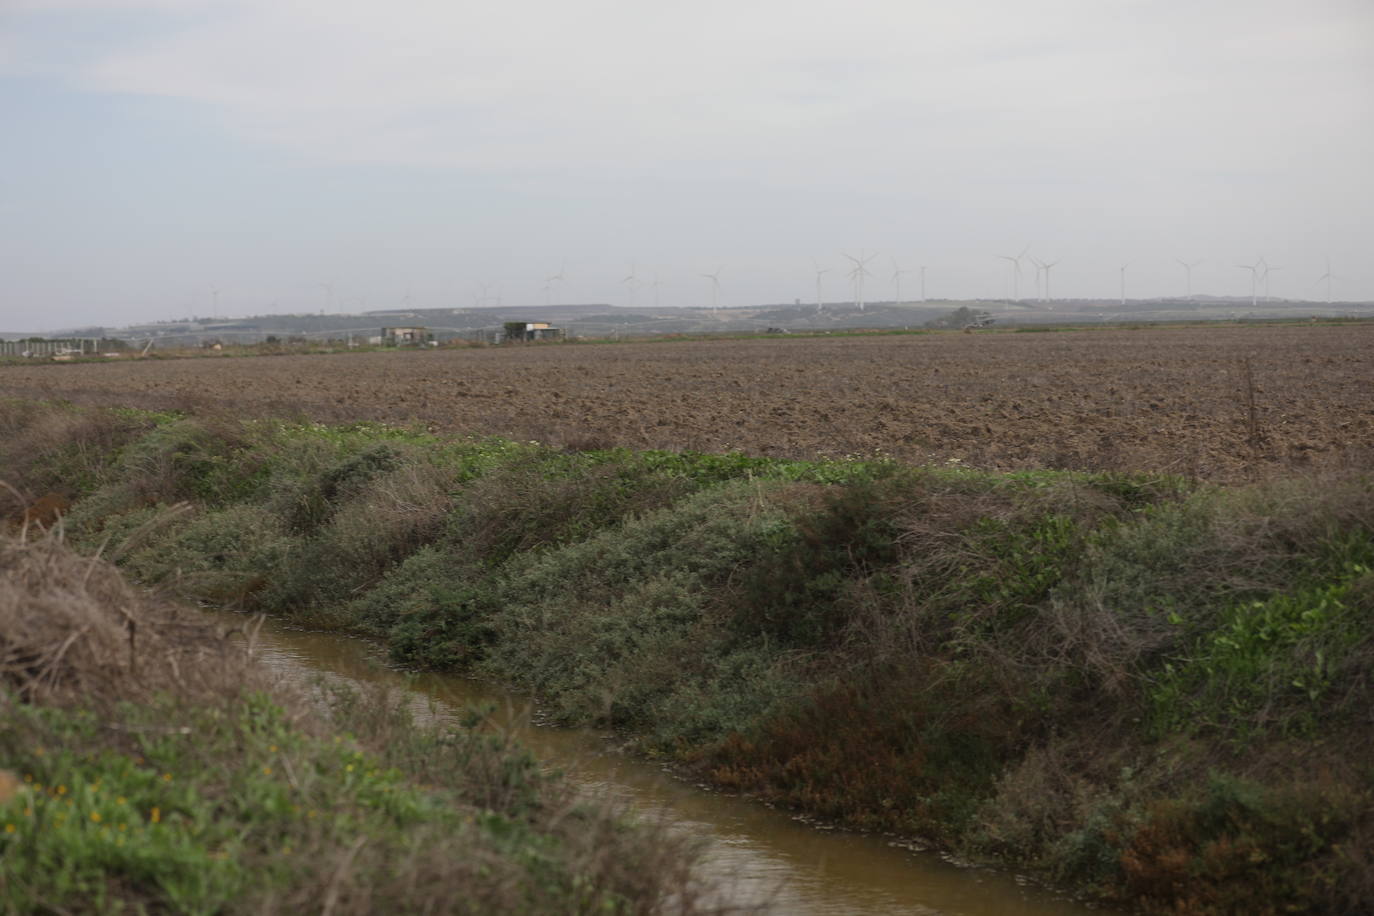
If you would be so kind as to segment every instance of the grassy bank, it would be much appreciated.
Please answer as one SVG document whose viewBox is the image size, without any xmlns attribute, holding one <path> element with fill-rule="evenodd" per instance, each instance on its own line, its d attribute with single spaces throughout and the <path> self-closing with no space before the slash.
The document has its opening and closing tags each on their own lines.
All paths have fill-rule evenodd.
<svg viewBox="0 0 1374 916">
<path fill-rule="evenodd" d="M 1019 864 L 1061 882 L 1158 912 L 1358 912 L 1374 900 L 1370 661 L 1374 656 L 1374 484 L 1366 477 L 1306 479 L 1224 490 L 1173 478 L 1051 472 L 993 475 L 962 468 L 914 469 L 881 462 L 796 462 L 731 455 L 557 451 L 509 441 L 440 439 L 405 430 L 90 412 L 12 403 L 0 419 L 0 455 L 18 492 L 6 514 L 70 500 L 66 535 L 88 551 L 102 550 L 139 580 L 187 596 L 380 636 L 400 662 L 492 677 L 539 694 L 552 716 L 622 728 L 644 752 L 694 767 L 717 782 L 862 828 L 917 835 L 967 856 Z"/>
<path fill-rule="evenodd" d="M 568 785 L 541 773 L 532 759 L 473 718 L 460 728 L 417 727 L 403 698 L 334 691 L 314 696 L 276 682 L 251 660 L 251 629 L 225 632 L 196 611 L 162 603 L 127 585 L 114 567 L 76 555 L 54 537 L 23 541 L 0 538 L 0 909 L 7 913 L 131 912 L 241 913 L 513 912 L 693 912 L 692 851 L 680 841 L 574 798 Z"/>
</svg>

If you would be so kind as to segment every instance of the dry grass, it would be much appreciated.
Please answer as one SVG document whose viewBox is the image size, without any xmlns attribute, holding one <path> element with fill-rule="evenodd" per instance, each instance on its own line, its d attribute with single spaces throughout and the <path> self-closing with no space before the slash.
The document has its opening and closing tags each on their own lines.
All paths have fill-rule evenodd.
<svg viewBox="0 0 1374 916">
<path fill-rule="evenodd" d="M 29 701 L 47 704 L 85 704 L 143 698 L 163 690 L 193 698 L 219 694 L 242 685 L 248 676 L 248 655 L 240 649 L 226 649 L 228 634 L 206 623 L 196 612 L 154 599 L 128 584 L 114 567 L 99 559 L 80 557 L 65 547 L 58 531 L 35 538 L 0 538 L 0 681 Z"/>
</svg>

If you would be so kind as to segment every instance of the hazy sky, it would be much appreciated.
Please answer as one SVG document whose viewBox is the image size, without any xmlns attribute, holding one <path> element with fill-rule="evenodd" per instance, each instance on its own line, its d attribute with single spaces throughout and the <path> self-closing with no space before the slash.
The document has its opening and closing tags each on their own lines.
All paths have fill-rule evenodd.
<svg viewBox="0 0 1374 916">
<path fill-rule="evenodd" d="M 926 264 L 930 296 L 1008 296 L 1007 253 L 1061 261 L 1052 273 L 1055 296 L 1114 296 L 1126 261 L 1129 296 L 1182 294 L 1185 274 L 1175 258 L 1204 260 L 1192 277 L 1198 293 L 1249 294 L 1249 274 L 1234 265 L 1267 257 L 1274 296 L 1324 298 L 1325 258 L 1331 257 L 1337 298 L 1374 298 L 1374 4 L 1368 0 L 847 0 L 697 0 L 691 3 L 426 0 L 0 0 L 0 329 L 32 329 L 212 314 L 234 314 L 423 306 L 471 306 L 483 292 L 508 304 L 542 304 L 546 278 L 566 267 L 554 301 L 629 304 L 631 263 L 642 282 L 637 304 L 652 303 L 655 274 L 662 305 L 709 305 L 707 273 L 720 269 L 722 306 L 814 298 L 813 256 L 826 268 L 826 298 L 849 298 L 841 251 L 878 250 L 866 296 L 891 299 L 894 255 L 904 269 Z"/>
</svg>

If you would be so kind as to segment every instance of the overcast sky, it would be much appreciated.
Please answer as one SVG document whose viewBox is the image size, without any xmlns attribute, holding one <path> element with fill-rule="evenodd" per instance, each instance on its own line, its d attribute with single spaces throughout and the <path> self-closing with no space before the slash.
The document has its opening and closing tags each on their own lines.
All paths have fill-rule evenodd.
<svg viewBox="0 0 1374 916">
<path fill-rule="evenodd" d="M 867 298 L 892 298 L 893 257 L 906 270 L 926 265 L 929 296 L 1009 296 L 1008 254 L 1054 261 L 1052 294 L 1066 297 L 1115 296 L 1125 262 L 1129 297 L 1182 294 L 1185 274 L 1175 259 L 1202 260 L 1192 275 L 1196 293 L 1249 295 L 1250 274 L 1235 265 L 1267 257 L 1274 296 L 1325 298 L 1326 257 L 1331 258 L 1336 298 L 1374 299 L 1374 4 L 1368 0 L 847 0 L 696 0 L 692 3 L 427 0 L 0 0 L 0 329 L 40 329 L 221 314 L 472 305 L 483 293 L 506 304 L 598 301 L 629 305 L 631 265 L 641 282 L 636 302 L 669 305 L 709 305 L 709 273 L 719 270 L 722 306 L 814 299 L 813 257 L 824 267 L 827 299 L 850 297 L 841 251 L 876 251 Z M 1031 295 L 1034 269 L 1028 262 L 1020 293 Z"/>
</svg>

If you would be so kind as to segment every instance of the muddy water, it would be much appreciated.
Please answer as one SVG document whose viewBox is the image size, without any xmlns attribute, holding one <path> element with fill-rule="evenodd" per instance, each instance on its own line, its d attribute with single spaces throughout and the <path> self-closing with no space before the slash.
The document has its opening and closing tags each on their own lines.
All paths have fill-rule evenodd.
<svg viewBox="0 0 1374 916">
<path fill-rule="evenodd" d="M 528 701 L 477 682 L 445 675 L 408 676 L 385 667 L 380 651 L 372 644 L 335 635 L 298 631 L 268 620 L 258 639 L 259 653 L 269 665 L 291 677 L 338 677 L 353 682 L 390 684 L 411 690 L 419 709 L 441 714 L 475 704 L 496 704 L 498 722 L 513 730 L 540 760 L 566 773 L 587 791 L 623 799 L 642 814 L 709 841 L 701 868 L 703 881 L 720 884 L 721 902 L 785 914 L 943 914 L 966 916 L 1058 916 L 1099 912 L 1044 890 L 1023 884 L 1012 874 L 959 866 L 930 853 L 912 852 L 879 838 L 818 829 L 756 802 L 709 791 L 677 779 L 651 763 L 617 752 L 611 736 L 589 729 L 556 728 L 533 724 Z"/>
</svg>

